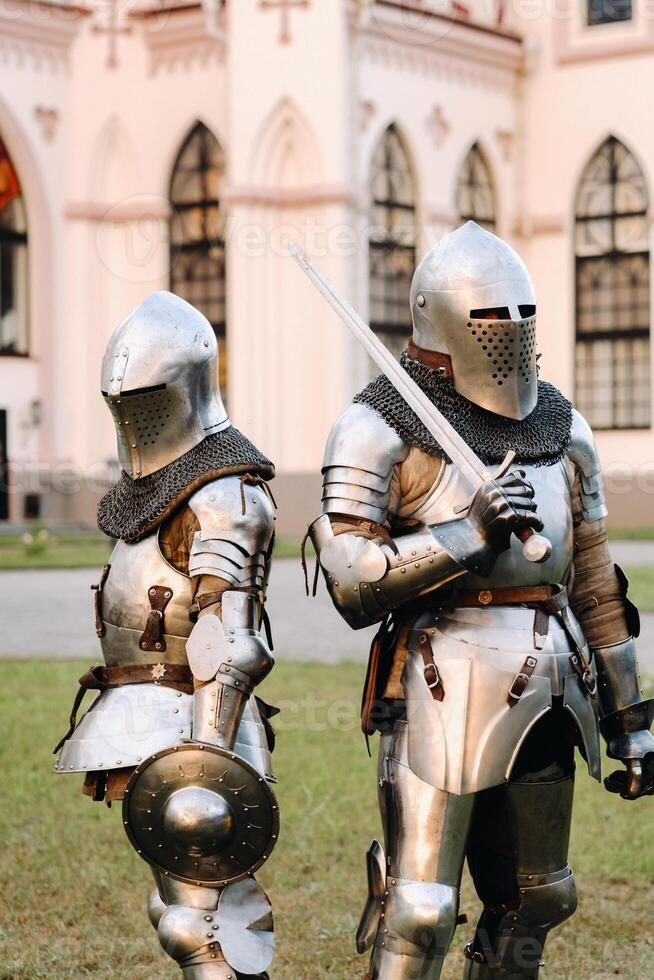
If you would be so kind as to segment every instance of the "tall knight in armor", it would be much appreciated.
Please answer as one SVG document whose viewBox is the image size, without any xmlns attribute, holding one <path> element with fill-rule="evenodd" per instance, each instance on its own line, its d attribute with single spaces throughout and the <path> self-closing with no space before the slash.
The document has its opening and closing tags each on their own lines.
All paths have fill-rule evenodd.
<svg viewBox="0 0 654 980">
<path fill-rule="evenodd" d="M 99 527 L 118 542 L 95 590 L 96 620 L 105 666 L 95 667 L 81 679 L 68 733 L 62 743 L 56 771 L 85 773 L 84 792 L 95 800 L 123 801 L 123 822 L 131 843 L 152 868 L 155 884 L 147 910 L 165 951 L 181 966 L 185 980 L 265 977 L 274 952 L 270 902 L 252 875 L 269 855 L 277 840 L 278 810 L 271 788 L 272 710 L 252 692 L 273 666 L 264 605 L 274 534 L 273 504 L 266 481 L 274 476 L 274 467 L 229 421 L 216 383 L 218 350 L 214 333 L 206 318 L 179 297 L 159 291 L 140 304 L 115 331 L 102 364 L 102 393 L 116 424 L 121 478 L 99 503 Z M 86 690 L 100 692 L 79 723 L 75 715 Z"/>
<path fill-rule="evenodd" d="M 353 629 L 382 623 L 373 645 L 363 703 L 363 731 L 381 733 L 378 786 L 386 846 L 374 841 L 368 854 L 369 899 L 356 937 L 360 953 L 372 946 L 369 980 L 437 979 L 457 925 L 461 874 L 466 856 L 483 909 L 473 940 L 467 947 L 464 975 L 469 980 L 538 978 L 547 933 L 574 913 L 577 895 L 568 856 L 576 745 L 593 777 L 600 779 L 600 731 L 608 744 L 608 756 L 627 765 L 606 779 L 607 788 L 629 800 L 654 791 L 654 737 L 649 733 L 653 704 L 642 698 L 633 636 L 638 634 L 638 614 L 626 597 L 627 583 L 608 550 L 600 464 L 589 426 L 553 386 L 537 378 L 534 291 L 519 255 L 498 238 L 470 222 L 433 246 L 415 272 L 411 290 L 413 336 L 400 362 L 482 461 L 492 468 L 515 449 L 515 467 L 470 494 L 461 474 L 383 374 L 367 386 L 335 424 L 324 457 L 323 513 L 309 530 L 335 606 Z M 545 532 L 552 545 L 552 555 L 541 564 L 527 561 L 515 532 Z"/>
</svg>

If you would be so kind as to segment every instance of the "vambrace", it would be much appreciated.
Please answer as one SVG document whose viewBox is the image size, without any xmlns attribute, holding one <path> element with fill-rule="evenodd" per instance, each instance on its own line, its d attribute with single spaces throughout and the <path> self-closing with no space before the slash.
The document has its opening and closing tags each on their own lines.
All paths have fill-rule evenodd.
<svg viewBox="0 0 654 980">
<path fill-rule="evenodd" d="M 634 639 L 630 637 L 621 642 L 593 649 L 597 673 L 600 710 L 600 727 L 608 746 L 608 757 L 622 760 L 643 758 L 647 753 L 654 752 L 654 737 L 649 731 L 654 715 L 654 700 L 643 698 L 639 678 L 639 671 Z"/>
<path fill-rule="evenodd" d="M 197 594 L 195 608 L 201 611 L 186 646 L 189 664 L 195 680 L 193 715 L 193 739 L 232 751 L 244 708 L 253 689 L 272 669 L 273 661 L 268 644 L 260 632 L 270 556 L 274 534 L 274 513 L 270 497 L 262 486 L 231 475 L 205 485 L 188 501 L 200 525 L 190 548 L 189 575 L 200 580 L 200 590 L 206 580 L 220 583 L 218 592 Z"/>
<path fill-rule="evenodd" d="M 394 539 L 382 536 L 371 538 L 355 531 L 335 535 L 329 514 L 324 514 L 310 527 L 310 535 L 331 596 L 344 619 L 355 629 L 366 627 L 385 618 L 387 614 L 399 606 L 466 573 L 467 568 L 449 551 L 446 528 L 450 528 L 452 537 L 463 531 L 462 522 L 455 521 L 438 527 L 439 541 L 430 530 L 422 530 Z"/>
<path fill-rule="evenodd" d="M 222 594 L 221 617 L 208 613 L 199 619 L 192 631 L 187 644 L 188 660 L 196 682 L 193 710 L 193 740 L 214 744 L 229 750 L 233 749 L 239 724 L 247 701 L 253 689 L 271 670 L 274 662 L 267 643 L 260 631 L 262 605 L 257 596 L 249 592 L 239 592 L 228 590 Z"/>
</svg>

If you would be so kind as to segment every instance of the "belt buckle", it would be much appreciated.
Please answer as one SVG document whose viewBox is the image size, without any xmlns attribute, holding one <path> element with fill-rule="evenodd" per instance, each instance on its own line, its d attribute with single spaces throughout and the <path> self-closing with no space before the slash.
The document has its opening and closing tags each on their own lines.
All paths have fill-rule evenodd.
<svg viewBox="0 0 654 980">
<path fill-rule="evenodd" d="M 529 682 L 529 675 L 523 672 L 519 672 L 515 677 L 509 690 L 508 695 L 512 700 L 517 701 L 521 698 Z"/>
<path fill-rule="evenodd" d="M 481 590 L 478 595 L 478 600 L 480 604 L 485 606 L 491 603 L 493 599 L 493 595 L 492 591 L 488 590 Z"/>
</svg>

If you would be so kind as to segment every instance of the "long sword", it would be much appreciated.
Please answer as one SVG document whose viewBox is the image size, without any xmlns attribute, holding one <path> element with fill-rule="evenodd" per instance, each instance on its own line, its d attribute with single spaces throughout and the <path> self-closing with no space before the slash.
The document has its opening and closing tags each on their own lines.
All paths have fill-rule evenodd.
<svg viewBox="0 0 654 980">
<path fill-rule="evenodd" d="M 474 494 L 481 485 L 505 473 L 515 458 L 515 453 L 510 450 L 497 471 L 491 473 L 456 430 L 388 350 L 370 328 L 346 301 L 339 296 L 331 284 L 304 252 L 298 242 L 290 242 L 289 253 L 399 393 L 460 472 Z M 529 562 L 544 562 L 551 553 L 551 544 L 544 536 L 536 534 L 531 528 L 521 528 L 516 534 L 523 543 L 523 555 Z"/>
</svg>

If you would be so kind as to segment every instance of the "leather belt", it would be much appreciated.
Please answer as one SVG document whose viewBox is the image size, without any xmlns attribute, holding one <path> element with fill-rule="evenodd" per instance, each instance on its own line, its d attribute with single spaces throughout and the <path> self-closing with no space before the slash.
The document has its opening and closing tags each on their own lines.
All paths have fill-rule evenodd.
<svg viewBox="0 0 654 980">
<path fill-rule="evenodd" d="M 437 608 L 445 611 L 460 608 L 486 608 L 490 606 L 521 606 L 535 610 L 533 633 L 535 650 L 540 650 L 544 648 L 548 636 L 550 615 L 560 614 L 562 625 L 574 651 L 569 657 L 569 661 L 577 677 L 583 693 L 590 698 L 596 697 L 597 690 L 595 678 L 584 652 L 585 641 L 575 621 L 571 618 L 566 587 L 558 584 L 540 586 L 510 587 L 475 590 L 454 590 L 434 596 L 438 602 Z M 508 694 L 509 707 L 515 706 L 522 696 L 537 665 L 537 659 L 530 655 L 514 679 Z M 436 689 L 442 697 L 442 686 L 436 670 Z M 427 662 L 423 654 L 427 676 Z M 433 697 L 439 696 L 432 690 Z"/>
<path fill-rule="evenodd" d="M 567 591 L 563 585 L 546 585 L 544 586 L 511 587 L 475 590 L 451 590 L 444 605 L 450 604 L 454 607 L 476 607 L 483 608 L 489 606 L 522 605 L 533 606 L 537 605 L 551 613 L 557 612 L 568 605 Z"/>
<path fill-rule="evenodd" d="M 77 713 L 87 690 L 103 691 L 108 688 L 131 684 L 154 683 L 159 686 L 168 687 L 191 695 L 194 690 L 192 673 L 188 665 L 174 664 L 156 664 L 152 665 L 102 666 L 98 665 L 88 670 L 79 680 L 79 687 L 74 700 L 69 720 L 69 729 L 53 750 L 55 755 L 74 731 L 77 723 Z"/>
</svg>

